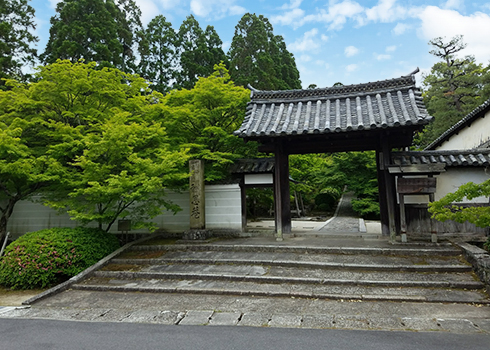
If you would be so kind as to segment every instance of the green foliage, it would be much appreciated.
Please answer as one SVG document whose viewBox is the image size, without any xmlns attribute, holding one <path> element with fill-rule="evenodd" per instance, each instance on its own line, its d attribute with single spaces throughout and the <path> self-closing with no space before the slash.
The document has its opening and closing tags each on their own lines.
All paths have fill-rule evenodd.
<svg viewBox="0 0 490 350">
<path fill-rule="evenodd" d="M 183 152 L 173 152 L 169 150 L 167 135 L 160 123 L 141 122 L 139 123 L 131 122 L 126 114 L 121 113 L 107 121 L 93 126 L 89 133 L 77 139 L 76 143 L 84 152 L 76 157 L 66 167 L 66 176 L 63 176 L 60 189 L 54 193 L 47 193 L 45 203 L 56 209 L 63 211 L 67 210 L 72 218 L 84 224 L 96 221 L 108 231 L 118 218 L 131 219 L 133 229 L 144 227 L 155 229 L 151 219 L 161 213 L 163 208 L 176 212 L 181 209 L 165 199 L 165 187 L 175 186 L 187 177 L 184 167 L 188 156 Z"/>
<path fill-rule="evenodd" d="M 328 187 L 324 189 L 314 198 L 316 209 L 323 211 L 331 212 L 334 211 L 340 198 L 342 194 L 337 188 Z"/>
<path fill-rule="evenodd" d="M 376 160 L 374 152 L 347 152 L 330 155 L 318 155 L 314 154 L 290 156 L 290 176 L 299 183 L 291 185 L 291 189 L 302 193 L 307 203 L 314 204 L 316 209 L 330 211 L 334 209 L 345 188 L 354 192 L 355 196 L 352 202 L 354 210 L 363 217 L 373 218 L 379 216 L 379 207 Z"/>
<path fill-rule="evenodd" d="M 11 244 L 6 248 L 4 257 L 0 261 L 0 284 L 17 289 L 31 289 L 48 287 L 74 276 L 91 266 L 110 253 L 120 247 L 117 238 L 113 235 L 97 229 L 89 228 L 53 228 L 25 234 Z"/>
<path fill-rule="evenodd" d="M 171 82 L 174 78 L 176 74 L 176 66 L 178 62 L 176 58 L 176 49 L 177 39 L 176 34 L 171 25 L 164 16 L 158 15 L 150 22 L 144 32 L 142 44 L 140 48 L 141 55 L 141 59 L 139 67 L 139 71 L 141 75 L 151 82 L 151 88 L 163 93 L 168 92 L 171 88 Z"/>
<path fill-rule="evenodd" d="M 282 37 L 273 35 L 273 28 L 269 20 L 262 15 L 258 15 L 247 13 L 241 19 L 235 28 L 235 31 L 228 55 L 230 59 L 230 74 L 232 79 L 237 85 L 246 86 L 250 84 L 256 89 L 271 90 L 297 89 L 301 88 L 301 84 L 294 57 L 287 49 Z"/>
<path fill-rule="evenodd" d="M 35 83 L 24 85 L 11 82 L 12 91 L 0 93 L 0 120 L 4 125 L 6 135 L 0 141 L 5 144 L 5 152 L 0 154 L 0 187 L 10 199 L 25 199 L 29 194 L 45 189 L 41 194 L 45 203 L 61 211 L 68 211 L 73 218 L 83 223 L 95 221 L 108 231 L 117 218 L 131 218 L 135 227 L 152 227 L 150 219 L 159 214 L 164 207 L 174 211 L 179 209 L 165 200 L 163 189 L 173 187 L 187 176 L 185 151 L 178 147 L 170 147 L 170 140 L 161 123 L 154 120 L 161 119 L 162 106 L 159 102 L 163 97 L 157 92 L 151 92 L 144 78 L 124 73 L 116 69 L 98 68 L 95 62 L 86 64 L 81 62 L 58 61 L 54 64 L 39 68 Z M 6 191 L 1 186 L 6 187 L 7 181 L 12 182 L 12 190 Z M 5 220 L 10 216 L 12 207 L 5 209 Z M 12 148 L 18 144 L 20 148 L 12 153 Z"/>
<path fill-rule="evenodd" d="M 252 218 L 265 217 L 269 217 L 271 213 L 271 210 L 274 210 L 274 205 L 273 188 L 251 188 L 246 190 L 247 200 L 247 217 Z"/>
<path fill-rule="evenodd" d="M 177 36 L 177 43 L 179 59 L 179 71 L 176 75 L 176 88 L 192 89 L 200 77 L 205 77 L 209 76 L 213 73 L 215 64 L 228 61 L 221 47 L 222 42 L 217 33 L 212 26 L 207 26 L 204 33 L 195 17 L 190 14 L 184 21 L 180 27 Z"/>
<path fill-rule="evenodd" d="M 479 184 L 476 184 L 472 182 L 467 183 L 461 186 L 453 193 L 449 193 L 439 200 L 431 203 L 429 203 L 429 212 L 432 213 L 432 217 L 440 221 L 452 220 L 459 223 L 469 222 L 479 227 L 485 228 L 490 226 L 490 206 L 474 207 L 466 207 L 457 204 L 465 199 L 470 200 L 481 196 L 486 197 L 490 197 L 490 179 Z"/>
<path fill-rule="evenodd" d="M 162 122 L 172 139 L 173 147 L 185 147 L 189 149 L 189 154 L 192 158 L 205 160 L 205 181 L 213 181 L 220 180 L 228 176 L 227 168 L 236 159 L 254 157 L 257 153 L 257 146 L 254 142 L 244 143 L 242 139 L 233 135 L 233 132 L 239 128 L 244 118 L 246 104 L 249 100 L 249 90 L 234 85 L 224 65 L 225 64 L 215 65 L 215 72 L 207 78 L 200 78 L 192 90 L 174 90 L 165 96 L 162 101 L 164 105 Z"/>
<path fill-rule="evenodd" d="M 353 209 L 362 217 L 367 218 L 374 218 L 378 217 L 380 213 L 379 204 L 379 198 L 377 176 L 377 169 L 375 156 L 375 152 L 349 152 L 347 153 L 339 153 L 334 155 L 334 161 L 339 171 L 344 175 L 345 183 L 349 190 L 354 191 L 356 198 L 352 200 Z"/>
<path fill-rule="evenodd" d="M 474 56 L 467 56 L 463 58 L 456 58 L 455 54 L 461 51 L 466 47 L 461 36 L 456 36 L 446 43 L 444 38 L 435 38 L 428 43 L 435 48 L 429 52 L 442 60 L 431 67 L 431 73 L 423 76 L 424 94 L 424 102 L 430 115 L 434 116 L 434 121 L 424 129 L 423 133 L 419 134 L 415 142 L 421 147 L 427 146 L 444 132 L 483 102 L 490 97 L 490 66 L 485 67 L 481 64 L 476 64 Z"/>
<path fill-rule="evenodd" d="M 289 157 L 290 169 L 290 177 L 298 183 L 290 183 L 290 187 L 292 191 L 300 192 L 303 196 L 304 201 L 307 203 L 307 207 L 325 211 L 331 210 L 336 204 L 343 190 L 343 180 L 340 180 L 331 156 L 316 154 L 308 154 L 304 155 L 292 155 Z"/>
<path fill-rule="evenodd" d="M 483 248 L 487 250 L 489 253 L 490 251 L 490 236 L 484 244 L 483 243 Z"/>
<path fill-rule="evenodd" d="M 39 40 L 30 32 L 35 29 L 34 18 L 34 9 L 28 4 L 29 0 L 0 0 L 0 89 L 5 89 L 3 78 L 9 78 L 21 80 L 25 78 L 21 68 L 26 64 L 33 64 L 37 54 L 36 49 L 32 48 L 32 44 L 35 44 Z"/>
<path fill-rule="evenodd" d="M 135 46 L 139 40 L 142 28 L 140 18 L 141 12 L 133 0 L 63 0 L 57 4 L 56 9 L 57 14 L 51 18 L 50 38 L 41 59 L 45 63 L 54 63 L 58 59 L 67 59 L 74 63 L 82 59 L 96 62 L 101 66 L 117 67 L 125 71 L 134 69 L 134 57 L 132 53 L 136 50 Z"/>
</svg>

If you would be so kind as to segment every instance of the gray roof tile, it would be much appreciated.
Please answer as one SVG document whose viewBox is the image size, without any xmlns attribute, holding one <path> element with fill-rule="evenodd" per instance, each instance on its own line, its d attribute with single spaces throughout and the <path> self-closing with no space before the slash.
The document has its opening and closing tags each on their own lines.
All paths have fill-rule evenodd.
<svg viewBox="0 0 490 350">
<path fill-rule="evenodd" d="M 433 150 L 439 146 L 445 141 L 449 140 L 449 138 L 455 134 L 457 134 L 460 130 L 469 125 L 475 120 L 485 115 L 490 109 L 490 99 L 489 99 L 476 108 L 447 130 L 439 137 L 424 149 L 427 150 Z"/>
<path fill-rule="evenodd" d="M 256 159 L 239 159 L 231 166 L 230 171 L 233 174 L 246 174 L 267 173 L 272 173 L 274 170 L 275 161 L 274 158 L 258 158 Z"/>
<path fill-rule="evenodd" d="M 392 152 L 392 165 L 405 165 L 428 164 L 444 163 L 449 167 L 474 166 L 485 167 L 490 165 L 490 149 L 472 149 L 474 150 L 462 151 L 457 150 L 451 151 L 452 150 L 438 151 L 421 151 L 399 152 Z"/>
<path fill-rule="evenodd" d="M 370 130 L 415 125 L 425 125 L 431 120 L 422 101 L 421 92 L 415 85 L 415 80 L 412 75 L 399 78 L 364 84 L 342 86 L 318 89 L 275 91 L 260 91 L 252 88 L 251 99 L 247 106 L 246 116 L 242 125 L 234 134 L 243 137 L 254 137 L 347 132 L 359 130 Z"/>
</svg>

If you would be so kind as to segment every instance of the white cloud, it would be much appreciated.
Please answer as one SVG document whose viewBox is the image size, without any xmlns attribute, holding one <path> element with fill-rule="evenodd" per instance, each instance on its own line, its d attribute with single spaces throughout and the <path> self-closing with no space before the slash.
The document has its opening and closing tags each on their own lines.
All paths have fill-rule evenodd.
<svg viewBox="0 0 490 350">
<path fill-rule="evenodd" d="M 373 6 L 372 8 L 366 9 L 366 17 L 368 21 L 389 23 L 406 17 L 408 13 L 407 9 L 401 6 L 396 5 L 397 0 L 380 0 L 377 5 Z"/>
<path fill-rule="evenodd" d="M 391 55 L 387 54 L 375 54 L 375 57 L 378 61 L 387 60 L 391 59 Z"/>
<path fill-rule="evenodd" d="M 301 9 L 297 8 L 286 12 L 282 15 L 272 16 L 270 21 L 274 24 L 285 25 L 289 25 L 293 24 L 293 27 L 298 27 L 301 23 L 300 19 L 304 17 L 305 12 Z"/>
<path fill-rule="evenodd" d="M 352 19 L 356 20 L 360 24 L 362 21 L 361 15 L 365 9 L 358 3 L 350 0 L 345 0 L 339 3 L 331 2 L 329 8 L 328 6 L 328 11 L 324 9 L 320 9 L 319 14 L 305 16 L 301 24 L 308 22 L 323 22 L 330 25 L 327 27 L 331 30 L 340 30 L 348 19 Z"/>
<path fill-rule="evenodd" d="M 346 71 L 350 73 L 350 72 L 354 72 L 355 71 L 359 69 L 357 68 L 359 68 L 357 64 L 351 64 L 346 66 Z"/>
<path fill-rule="evenodd" d="M 313 29 L 304 33 L 303 37 L 290 44 L 289 47 L 292 51 L 311 51 L 320 47 L 321 44 L 317 37 L 318 33 L 318 29 L 314 28 Z"/>
<path fill-rule="evenodd" d="M 454 10 L 462 9 L 464 6 L 464 1 L 460 0 L 449 0 L 444 4 L 444 8 L 449 9 L 456 9 Z"/>
<path fill-rule="evenodd" d="M 223 42 L 222 46 L 222 50 L 226 53 L 229 49 L 231 45 L 231 42 L 230 41 L 226 41 L 224 42 Z"/>
<path fill-rule="evenodd" d="M 359 49 L 354 46 L 349 46 L 345 48 L 344 52 L 346 57 L 351 57 L 357 55 L 359 53 Z"/>
<path fill-rule="evenodd" d="M 394 35 L 400 35 L 404 34 L 407 30 L 411 29 L 411 26 L 407 24 L 401 23 L 397 23 L 397 24 L 393 29 L 392 31 Z"/>
<path fill-rule="evenodd" d="M 167 10 L 168 9 L 174 8 L 178 5 L 180 4 L 180 0 L 158 0 L 162 7 Z M 139 0 L 135 1 L 138 3 L 141 1 Z"/>
<path fill-rule="evenodd" d="M 460 34 L 464 36 L 463 40 L 467 44 L 467 48 L 461 52 L 461 55 L 474 55 L 477 61 L 486 64 L 490 59 L 490 45 L 488 45 L 488 33 L 490 33 L 490 15 L 480 12 L 465 16 L 456 11 L 444 9 L 432 6 L 428 6 L 420 13 L 419 17 L 422 22 L 418 33 L 421 38 L 428 41 L 436 37 L 446 37 L 448 40 L 453 37 Z"/>
<path fill-rule="evenodd" d="M 396 51 L 397 47 L 396 45 L 394 45 L 386 47 L 385 51 L 388 52 L 392 52 Z"/>
<path fill-rule="evenodd" d="M 147 24 L 148 23 L 159 13 L 160 13 L 158 6 L 151 0 L 137 0 L 136 3 L 139 7 L 141 11 L 141 20 L 143 24 Z"/>
<path fill-rule="evenodd" d="M 310 62 L 312 58 L 311 57 L 311 56 L 304 54 L 300 56 L 299 59 L 300 61 L 305 62 Z"/>
<path fill-rule="evenodd" d="M 229 15 L 235 15 L 244 14 L 246 11 L 246 9 L 242 7 L 235 4 L 235 0 L 191 0 L 190 5 L 191 12 L 197 16 L 203 17 L 207 17 L 220 18 Z"/>
<path fill-rule="evenodd" d="M 51 7 L 54 9 L 56 8 L 57 3 L 61 2 L 61 0 L 49 0 L 50 6 Z"/>
<path fill-rule="evenodd" d="M 302 1 L 303 0 L 290 0 L 290 3 L 288 4 L 284 4 L 282 7 L 281 5 L 281 9 L 287 10 L 289 9 L 293 9 L 297 8 L 301 5 Z"/>
<path fill-rule="evenodd" d="M 328 41 L 329 37 L 326 35 L 322 34 L 321 36 L 321 40 L 324 41 Z"/>
</svg>

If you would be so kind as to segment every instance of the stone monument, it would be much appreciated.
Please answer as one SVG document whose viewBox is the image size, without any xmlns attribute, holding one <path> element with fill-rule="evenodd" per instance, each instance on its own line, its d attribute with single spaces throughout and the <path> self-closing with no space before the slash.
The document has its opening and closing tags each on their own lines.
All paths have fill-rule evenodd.
<svg viewBox="0 0 490 350">
<path fill-rule="evenodd" d="M 200 240 L 207 239 L 209 234 L 205 226 L 205 197 L 204 174 L 204 164 L 202 160 L 189 160 L 190 179 L 189 182 L 190 206 L 190 230 L 186 231 L 183 237 L 184 240 Z"/>
</svg>

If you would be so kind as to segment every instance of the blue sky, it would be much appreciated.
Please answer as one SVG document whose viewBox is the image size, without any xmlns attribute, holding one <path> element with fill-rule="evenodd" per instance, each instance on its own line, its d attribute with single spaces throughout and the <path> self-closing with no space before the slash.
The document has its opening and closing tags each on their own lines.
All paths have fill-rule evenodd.
<svg viewBox="0 0 490 350">
<path fill-rule="evenodd" d="M 135 0 L 142 10 L 142 19 L 145 25 L 158 14 L 163 14 L 176 30 L 188 14 L 193 14 L 203 28 L 213 24 L 224 44 L 224 50 L 227 51 L 232 40 L 235 26 L 246 11 L 267 16 L 273 25 L 275 35 L 283 35 L 289 51 L 294 54 L 304 88 L 313 83 L 320 87 L 331 86 L 335 83 L 354 84 L 393 78 L 408 74 L 419 66 L 422 72 L 416 75 L 419 85 L 424 72 L 428 72 L 437 59 L 429 53 L 428 40 L 442 35 L 449 39 L 455 35 L 462 34 L 468 47 L 461 53 L 475 56 L 477 62 L 488 65 L 490 61 L 490 1 L 439 0 L 411 0 L 407 1 L 387 0 L 181 0 Z M 49 37 L 50 17 L 55 14 L 54 9 L 58 0 L 30 0 L 36 11 L 36 34 L 39 38 L 38 51 L 42 53 Z"/>
</svg>

